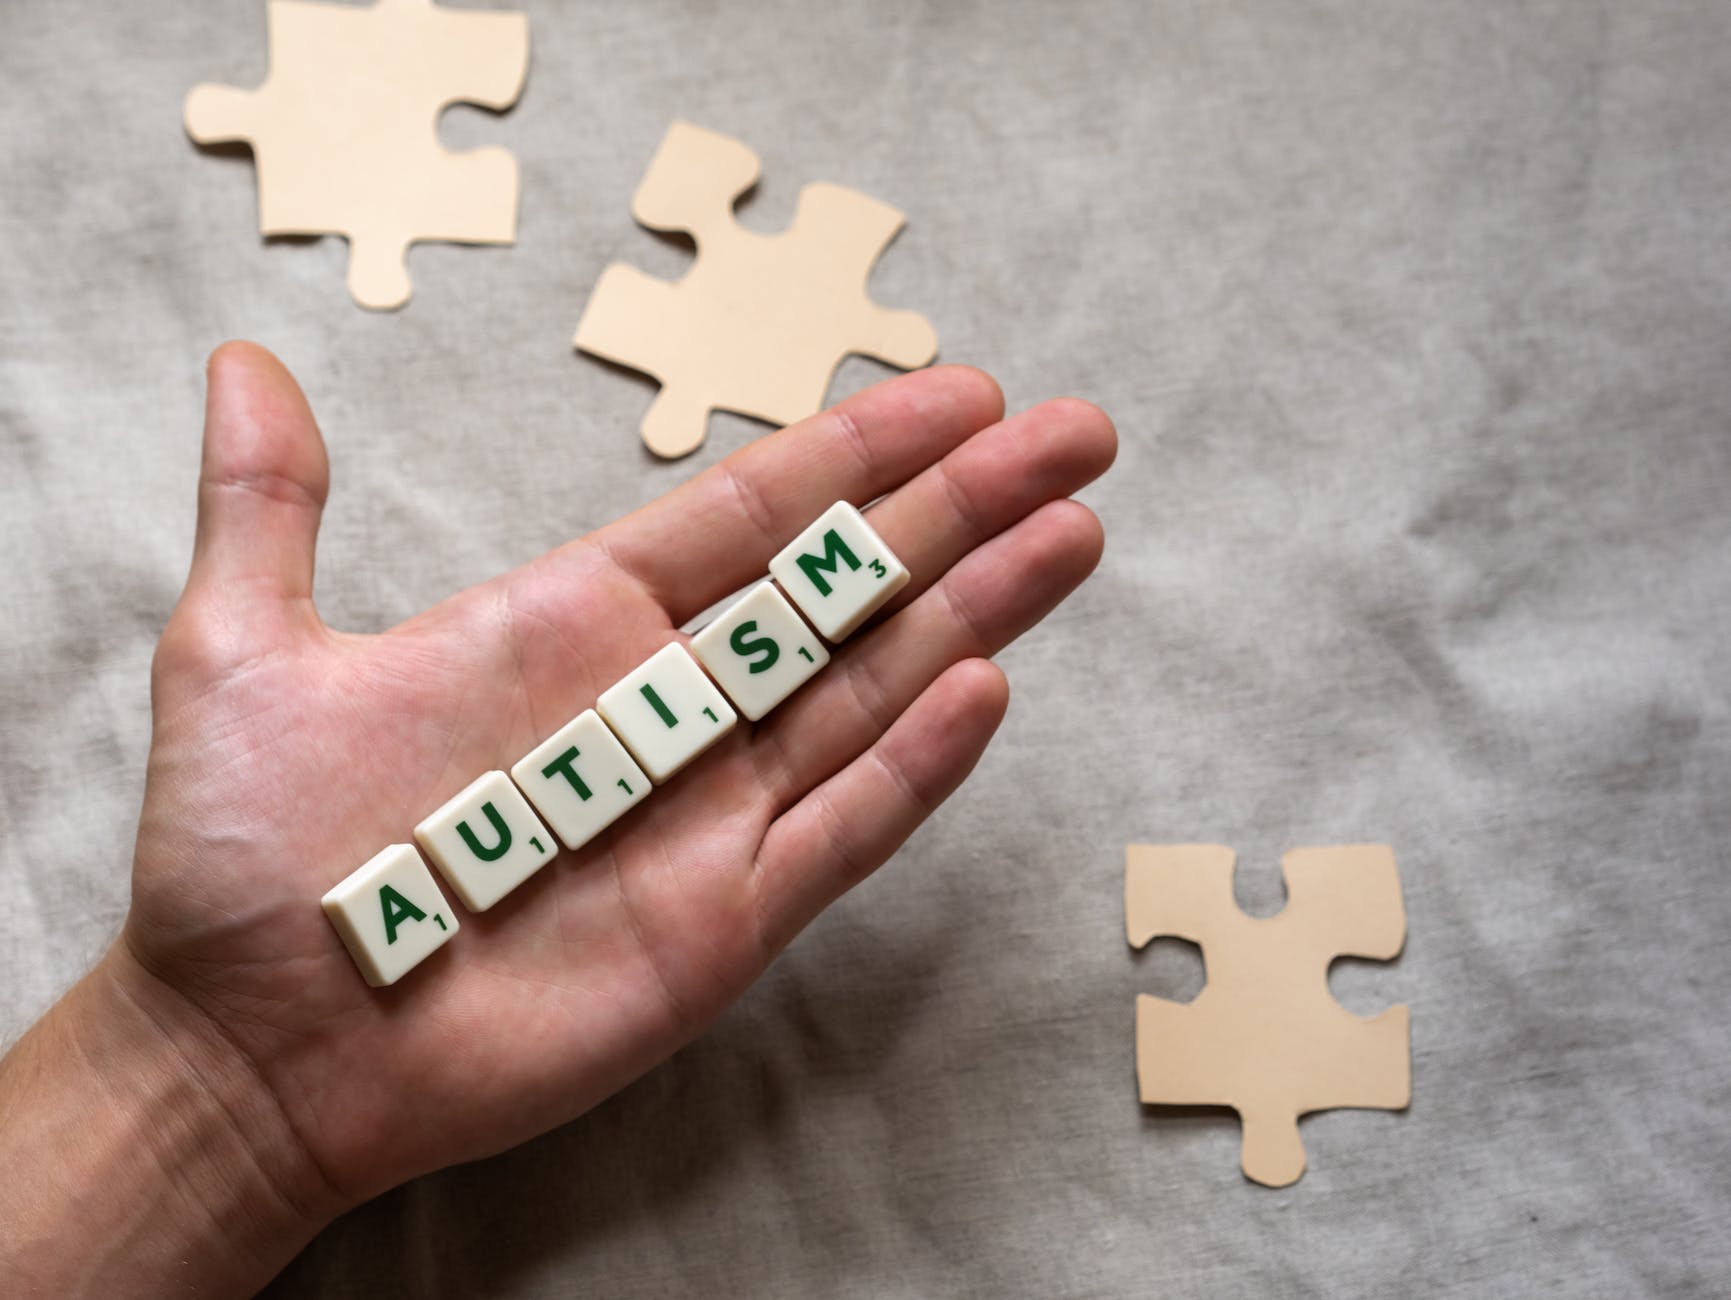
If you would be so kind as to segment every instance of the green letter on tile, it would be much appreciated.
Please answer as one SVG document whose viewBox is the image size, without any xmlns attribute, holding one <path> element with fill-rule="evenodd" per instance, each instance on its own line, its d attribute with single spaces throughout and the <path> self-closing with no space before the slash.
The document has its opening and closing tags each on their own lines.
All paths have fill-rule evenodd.
<svg viewBox="0 0 1731 1300">
<path fill-rule="evenodd" d="M 751 636 L 759 629 L 756 620 L 748 620 L 735 629 L 729 640 L 730 648 L 743 659 L 757 654 L 764 656 L 749 664 L 749 673 L 753 675 L 769 670 L 778 660 L 780 653 L 778 643 L 766 635 Z"/>
<path fill-rule="evenodd" d="M 832 594 L 832 588 L 819 572 L 837 573 L 837 560 L 844 561 L 850 570 L 857 571 L 860 567 L 860 562 L 835 529 L 830 529 L 824 536 L 824 554 L 820 557 L 802 553 L 797 557 L 796 564 L 823 597 Z"/>
<path fill-rule="evenodd" d="M 542 775 L 550 780 L 556 775 L 563 775 L 581 801 L 588 801 L 592 795 L 591 790 L 571 766 L 580 754 L 576 747 L 570 747 L 553 762 L 542 769 Z"/>
<path fill-rule="evenodd" d="M 379 892 L 388 946 L 396 941 L 398 925 L 408 920 L 425 921 L 426 914 L 392 887 L 388 885 L 382 885 Z"/>
<path fill-rule="evenodd" d="M 486 815 L 497 836 L 497 844 L 488 849 L 482 846 L 466 820 L 458 823 L 457 830 L 459 835 L 470 851 L 481 861 L 489 862 L 497 860 L 509 850 L 512 840 L 510 829 L 499 814 L 492 802 L 488 801 L 482 805 L 481 811 Z"/>
<path fill-rule="evenodd" d="M 678 718 L 671 711 L 663 701 L 652 685 L 646 683 L 640 687 L 640 692 L 664 724 L 670 729 L 678 725 Z"/>
</svg>

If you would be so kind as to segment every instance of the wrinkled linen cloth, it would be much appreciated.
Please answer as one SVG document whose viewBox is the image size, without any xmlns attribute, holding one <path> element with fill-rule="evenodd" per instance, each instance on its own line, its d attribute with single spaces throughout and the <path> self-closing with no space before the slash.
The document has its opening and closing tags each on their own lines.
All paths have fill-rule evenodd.
<svg viewBox="0 0 1731 1300">
<path fill-rule="evenodd" d="M 669 120 L 679 115 L 742 139 L 765 161 L 746 224 L 779 229 L 807 180 L 851 184 L 910 213 L 871 282 L 878 301 L 927 313 L 948 358 L 990 368 L 1016 406 L 1071 392 L 1106 406 L 1124 436 L 1119 466 L 1085 495 L 1110 535 L 1102 570 L 1064 609 L 1001 658 L 1016 694 L 1002 735 L 971 781 L 886 869 L 811 928 L 714 1031 L 595 1112 L 520 1149 L 402 1187 L 330 1227 L 272 1284 L 271 1295 L 333 1297 L 1651 1295 L 1724 1294 L 1731 1277 L 1731 885 L 1731 6 L 1313 0 L 609 4 L 530 0 L 534 64 L 517 110 L 448 114 L 448 143 L 509 147 L 523 166 L 522 224 L 515 248 L 416 247 L 409 307 L 375 316 L 349 302 L 342 240 L 260 240 L 250 156 L 193 147 L 178 120 L 194 83 L 257 84 L 266 68 L 262 4 L 9 0 L 0 52 L 0 759 L 0 1034 L 16 1035 L 101 951 L 121 921 L 149 731 L 147 665 L 189 557 L 205 355 L 229 335 L 275 348 L 304 383 L 329 439 L 334 475 L 315 594 L 332 625 L 376 630 L 648 500 L 763 431 L 724 415 L 692 459 L 655 462 L 634 433 L 653 385 L 571 352 L 571 331 L 607 261 L 677 277 L 689 254 L 634 227 L 628 199 Z M 1134 996 L 1193 992 L 1201 964 L 1176 942 L 1132 956 L 1122 933 L 1123 846 L 1129 841 L 1210 841 L 1240 850 L 1239 900 L 1258 915 L 1281 905 L 1278 855 L 1290 846 L 1378 840 L 1395 846 L 1409 915 L 1408 949 L 1396 964 L 1342 963 L 1332 985 L 1349 1010 L 1412 1006 L 1414 1100 L 1409 1112 L 1332 1111 L 1302 1125 L 1310 1172 L 1279 1192 L 1243 1180 L 1231 1113 L 1142 1108 L 1133 1079 Z M 887 373 L 853 359 L 831 390 L 838 397 Z"/>
</svg>

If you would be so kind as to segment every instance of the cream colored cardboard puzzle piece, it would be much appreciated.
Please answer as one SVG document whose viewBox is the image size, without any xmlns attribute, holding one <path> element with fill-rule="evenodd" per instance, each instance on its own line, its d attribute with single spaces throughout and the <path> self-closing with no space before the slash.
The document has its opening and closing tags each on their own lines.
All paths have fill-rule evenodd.
<svg viewBox="0 0 1731 1300">
<path fill-rule="evenodd" d="M 509 245 L 515 238 L 518 202 L 517 161 L 502 148 L 449 152 L 437 140 L 437 120 L 445 107 L 463 101 L 502 111 L 517 100 L 528 69 L 528 20 L 524 14 L 446 9 L 425 0 L 379 0 L 370 7 L 272 0 L 267 9 L 270 62 L 266 80 L 254 91 L 204 84 L 188 93 L 184 113 L 186 131 L 199 144 L 249 141 L 256 156 L 261 234 L 345 235 L 350 243 L 349 289 L 357 302 L 376 311 L 399 307 L 411 296 L 405 253 L 416 240 Z"/>
<path fill-rule="evenodd" d="M 736 140 L 679 120 L 670 126 L 633 198 L 632 215 L 651 230 L 688 232 L 697 244 L 697 259 L 683 279 L 669 284 L 618 262 L 605 269 L 585 309 L 573 341 L 577 348 L 655 377 L 663 387 L 642 421 L 641 433 L 650 450 L 667 459 L 686 455 L 703 443 L 711 410 L 725 409 L 784 425 L 821 410 L 834 371 L 845 356 L 857 352 L 905 369 L 923 366 L 935 357 L 938 342 L 930 324 L 917 312 L 884 310 L 870 300 L 865 286 L 875 263 L 905 221 L 902 212 L 856 191 L 824 182 L 803 188 L 793 222 L 785 232 L 767 237 L 746 229 L 733 216 L 733 205 L 759 178 L 758 156 Z"/>
<path fill-rule="evenodd" d="M 1398 955 L 1404 943 L 1405 918 L 1395 858 L 1387 845 L 1356 845 L 1293 849 L 1281 859 L 1289 900 L 1278 916 L 1252 919 L 1239 909 L 1232 894 L 1235 852 L 1220 845 L 1129 845 L 1126 854 L 1126 912 L 1129 943 L 1137 949 L 1164 935 L 1188 939 L 1202 947 L 1208 981 L 1188 1005 L 1144 995 L 1137 998 L 1137 1074 L 1144 1103 L 1226 1105 L 1238 1110 L 1242 1124 L 1242 1170 L 1248 1178 L 1274 1187 L 1296 1182 L 1306 1166 L 1297 1120 L 1310 1111 L 1345 1107 L 1404 1110 L 1411 1098 L 1408 1008 L 1395 1005 L 1372 1018 L 1357 1017 L 1335 1002 L 1326 985 L 1329 964 L 1340 955 L 1388 960 Z"/>
</svg>

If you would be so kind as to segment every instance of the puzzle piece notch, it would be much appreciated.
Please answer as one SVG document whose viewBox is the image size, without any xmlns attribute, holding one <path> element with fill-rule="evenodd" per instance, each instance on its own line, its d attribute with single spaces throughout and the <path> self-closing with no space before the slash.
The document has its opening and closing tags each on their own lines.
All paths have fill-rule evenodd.
<svg viewBox="0 0 1731 1300">
<path fill-rule="evenodd" d="M 690 233 L 698 256 L 683 279 L 669 283 L 617 262 L 603 271 L 579 324 L 573 343 L 582 350 L 651 375 L 663 385 L 640 426 L 645 443 L 660 457 L 683 457 L 703 443 L 711 410 L 731 410 L 779 424 L 791 423 L 820 410 L 835 370 L 845 356 L 857 352 L 905 369 L 928 364 L 936 354 L 937 337 L 923 315 L 879 307 L 865 292 L 871 269 L 905 221 L 899 210 L 851 189 L 827 183 L 808 184 L 800 193 L 794 220 L 780 235 L 761 235 L 740 225 L 732 209 L 760 176 L 759 158 L 741 142 L 683 121 L 671 124 L 632 200 L 633 216 L 650 229 Z"/>
<path fill-rule="evenodd" d="M 1238 908 L 1231 889 L 1236 853 L 1221 845 L 1130 845 L 1126 855 L 1127 939 L 1137 949 L 1164 935 L 1192 940 L 1202 947 L 1208 982 L 1194 1000 L 1184 1005 L 1144 995 L 1137 999 L 1137 1068 L 1141 1101 L 1152 1104 L 1225 1104 L 1239 1111 L 1242 1124 L 1241 1164 L 1246 1177 L 1274 1187 L 1294 1183 L 1306 1167 L 1297 1119 L 1310 1111 L 1343 1107 L 1404 1109 L 1410 1102 L 1410 1036 L 1408 1008 L 1396 1005 L 1367 1020 L 1342 1009 L 1326 988 L 1328 967 L 1338 955 L 1392 960 L 1404 944 L 1405 918 L 1396 863 L 1387 845 L 1357 845 L 1294 849 L 1281 858 L 1289 902 L 1274 918 L 1250 918 Z"/>
<path fill-rule="evenodd" d="M 350 240 L 349 290 L 357 302 L 376 311 L 400 307 L 412 293 L 405 259 L 410 243 L 428 240 L 504 245 L 515 241 L 519 189 L 516 160 L 503 148 L 448 152 L 437 141 L 437 120 L 445 108 L 459 101 L 501 111 L 517 101 L 528 71 L 528 20 L 525 14 L 444 9 L 427 0 L 381 0 L 365 8 L 297 0 L 271 0 L 266 13 L 271 62 L 264 82 L 254 91 L 204 84 L 189 92 L 184 111 L 185 130 L 198 144 L 248 142 L 255 152 L 261 234 L 342 235 Z"/>
</svg>

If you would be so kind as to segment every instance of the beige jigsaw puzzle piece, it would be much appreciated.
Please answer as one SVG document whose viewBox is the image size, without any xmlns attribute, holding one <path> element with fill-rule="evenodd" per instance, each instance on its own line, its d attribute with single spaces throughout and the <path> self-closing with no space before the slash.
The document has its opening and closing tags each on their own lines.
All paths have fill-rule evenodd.
<svg viewBox="0 0 1731 1300">
<path fill-rule="evenodd" d="M 1126 912 L 1129 943 L 1137 949 L 1164 935 L 1188 939 L 1201 946 L 1208 980 L 1188 1005 L 1144 995 L 1137 999 L 1137 1069 L 1141 1101 L 1156 1104 L 1229 1105 L 1242 1117 L 1242 1172 L 1257 1182 L 1280 1187 L 1298 1180 L 1306 1164 L 1296 1121 L 1308 1112 L 1345 1107 L 1403 1110 L 1410 1101 L 1409 1013 L 1397 1005 L 1368 1020 L 1342 1009 L 1327 989 L 1327 969 L 1337 955 L 1392 960 L 1404 944 L 1405 917 L 1396 862 L 1387 845 L 1356 845 L 1293 849 L 1281 859 L 1289 900 L 1278 916 L 1252 919 L 1239 910 L 1232 891 L 1235 852 L 1220 845 L 1129 845 L 1126 856 Z"/>
<path fill-rule="evenodd" d="M 755 184 L 761 170 L 757 155 L 735 139 L 677 120 L 668 129 L 633 199 L 632 215 L 651 230 L 688 232 L 697 244 L 697 260 L 678 283 L 659 280 L 621 263 L 606 267 L 585 309 L 573 342 L 579 349 L 651 375 L 663 385 L 640 426 L 645 443 L 658 455 L 674 459 L 702 444 L 711 410 L 724 409 L 786 425 L 820 410 L 835 370 L 845 356 L 857 352 L 909 370 L 934 358 L 938 342 L 930 324 L 918 312 L 886 310 L 871 301 L 865 289 L 872 267 L 905 221 L 900 211 L 856 191 L 823 182 L 803 188 L 793 222 L 782 234 L 763 236 L 740 226 L 733 213 L 734 202 Z"/>
<path fill-rule="evenodd" d="M 270 62 L 266 80 L 253 92 L 216 85 L 198 85 L 186 98 L 184 117 L 187 133 L 200 144 L 247 141 L 255 153 L 261 234 L 345 235 L 350 243 L 349 288 L 357 303 L 377 311 L 401 306 L 411 295 L 406 249 L 417 240 L 506 245 L 515 239 L 518 203 L 517 162 L 507 150 L 493 148 L 457 153 L 444 149 L 437 139 L 437 120 L 445 107 L 462 101 L 501 111 L 516 102 L 528 70 L 528 20 L 524 14 L 445 9 L 427 0 L 380 0 L 367 7 L 284 0 L 271 0 L 267 9 Z"/>
</svg>

